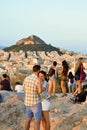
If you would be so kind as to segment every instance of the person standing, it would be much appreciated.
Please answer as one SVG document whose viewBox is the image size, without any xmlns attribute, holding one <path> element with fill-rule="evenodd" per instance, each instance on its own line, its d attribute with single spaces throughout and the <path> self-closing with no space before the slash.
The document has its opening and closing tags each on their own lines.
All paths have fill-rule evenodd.
<svg viewBox="0 0 87 130">
<path fill-rule="evenodd" d="M 82 69 L 83 71 L 85 69 L 83 65 L 83 58 L 81 56 L 76 63 L 75 66 L 75 73 L 76 87 L 76 93 L 80 93 L 82 89 L 82 80 L 80 76 L 81 76 Z"/>
<path fill-rule="evenodd" d="M 41 119 L 42 123 L 43 130 L 50 130 L 50 121 L 49 116 L 50 102 L 48 96 L 49 96 L 48 91 L 48 82 L 46 80 L 46 72 L 42 70 L 42 71 L 39 72 L 39 75 L 38 75 L 41 80 L 41 84 L 43 88 L 47 88 L 42 92 L 41 96 L 42 98 L 42 103 L 41 101 L 42 105 L 42 121 Z"/>
<path fill-rule="evenodd" d="M 72 72 L 70 71 L 68 75 L 68 90 L 70 94 L 72 91 L 72 95 L 74 93 L 75 85 L 75 78 Z"/>
<path fill-rule="evenodd" d="M 49 82 L 48 80 L 49 84 L 48 90 L 49 96 L 53 95 L 51 96 L 55 96 L 56 90 L 56 84 L 55 75 L 55 71 L 52 67 L 49 71 L 48 76 L 49 74 Z"/>
<path fill-rule="evenodd" d="M 57 63 L 58 62 L 54 61 L 52 67 L 55 71 L 55 76 L 54 74 L 56 81 L 58 78 L 58 72 Z"/>
<path fill-rule="evenodd" d="M 66 60 L 65 60 L 63 61 L 62 62 L 62 66 L 60 71 L 61 77 L 61 87 L 63 95 L 62 94 L 62 98 L 63 96 L 67 96 L 66 92 L 67 94 L 66 86 L 68 79 L 67 75 L 68 73 L 69 68 L 68 64 Z"/>
<path fill-rule="evenodd" d="M 30 124 L 33 117 L 34 115 L 35 121 L 34 126 L 34 130 L 40 130 L 40 123 L 42 115 L 42 108 L 41 104 L 40 93 L 42 93 L 41 81 L 39 77 L 38 79 L 38 74 L 40 70 L 40 66 L 39 65 L 35 65 L 34 67 L 33 65 L 33 73 L 27 77 L 25 79 L 23 83 L 23 89 L 25 93 L 25 98 L 26 114 L 27 118 L 25 122 L 25 130 L 30 130 Z"/>
</svg>

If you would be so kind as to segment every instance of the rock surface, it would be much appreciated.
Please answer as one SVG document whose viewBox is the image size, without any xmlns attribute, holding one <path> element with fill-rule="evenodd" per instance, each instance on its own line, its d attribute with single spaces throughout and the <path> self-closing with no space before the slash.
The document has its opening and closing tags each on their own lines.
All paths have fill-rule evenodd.
<svg viewBox="0 0 87 130">
<path fill-rule="evenodd" d="M 50 113 L 51 130 L 87 130 L 87 104 L 86 102 L 82 104 L 75 104 L 71 103 L 69 99 L 71 96 L 71 94 L 67 94 L 69 95 L 65 97 L 61 97 L 61 94 L 57 94 L 57 97 L 52 97 L 50 101 L 51 102 Z M 24 94 L 18 94 L 15 92 L 0 91 L 0 93 L 2 97 L 2 102 L 0 104 L 0 130 L 24 130 L 24 125 L 26 117 L 25 116 L 24 96 Z M 29 130 L 33 130 L 34 119 L 31 124 L 31 129 Z M 41 129 L 42 130 L 42 126 Z"/>
</svg>

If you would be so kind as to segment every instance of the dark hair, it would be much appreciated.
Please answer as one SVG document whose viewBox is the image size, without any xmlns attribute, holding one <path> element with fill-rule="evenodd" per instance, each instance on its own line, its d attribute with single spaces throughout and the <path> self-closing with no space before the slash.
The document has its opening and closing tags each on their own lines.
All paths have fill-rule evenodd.
<svg viewBox="0 0 87 130">
<path fill-rule="evenodd" d="M 33 72 L 35 72 L 39 71 L 41 67 L 39 66 L 41 65 L 34 65 L 33 68 Z"/>
<path fill-rule="evenodd" d="M 38 72 L 41 73 L 45 76 L 46 76 L 46 72 L 42 70 Z"/>
<path fill-rule="evenodd" d="M 18 81 L 14 84 L 19 85 L 20 85 L 20 81 L 19 83 Z"/>
<path fill-rule="evenodd" d="M 54 60 L 53 65 L 56 66 L 57 64 L 56 60 L 55 62 Z"/>
<path fill-rule="evenodd" d="M 2 74 L 3 78 L 7 78 L 7 74 L 3 74 L 3 76 Z"/>
<path fill-rule="evenodd" d="M 68 70 L 69 68 L 68 64 L 65 59 L 63 62 L 62 60 L 62 65 L 64 69 Z"/>
<path fill-rule="evenodd" d="M 80 57 L 79 60 L 83 60 L 83 57 Z"/>
<path fill-rule="evenodd" d="M 74 79 L 74 76 L 71 71 L 70 71 L 68 75 L 68 78 L 72 79 L 73 77 Z"/>
<path fill-rule="evenodd" d="M 47 73 L 45 79 L 48 83 L 49 79 L 49 75 Z"/>
<path fill-rule="evenodd" d="M 55 74 L 55 70 L 52 68 L 51 67 L 48 73 L 49 76 L 53 76 Z"/>
<path fill-rule="evenodd" d="M 64 61 L 62 61 L 63 72 L 62 73 L 63 75 L 67 75 L 69 68 L 68 64 L 65 59 Z"/>
</svg>

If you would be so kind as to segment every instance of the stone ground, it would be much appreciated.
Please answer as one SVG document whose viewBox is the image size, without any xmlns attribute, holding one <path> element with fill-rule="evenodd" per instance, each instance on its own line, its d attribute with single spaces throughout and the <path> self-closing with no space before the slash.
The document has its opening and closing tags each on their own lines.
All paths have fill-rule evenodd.
<svg viewBox="0 0 87 130">
<path fill-rule="evenodd" d="M 71 94 L 69 94 L 65 97 L 60 97 L 63 95 L 58 93 L 56 97 L 52 97 L 50 101 L 51 102 L 50 113 L 51 130 L 87 130 L 87 102 L 86 102 L 82 104 L 73 104 L 69 99 L 71 96 Z M 23 94 L 18 94 L 14 92 L 12 92 L 0 91 L 1 96 L 2 94 L 3 100 L 1 104 L 0 102 L 0 130 L 24 130 L 25 116 L 24 96 Z M 30 130 L 33 130 L 34 122 L 35 121 L 32 121 Z M 41 129 L 42 130 L 42 126 Z"/>
</svg>

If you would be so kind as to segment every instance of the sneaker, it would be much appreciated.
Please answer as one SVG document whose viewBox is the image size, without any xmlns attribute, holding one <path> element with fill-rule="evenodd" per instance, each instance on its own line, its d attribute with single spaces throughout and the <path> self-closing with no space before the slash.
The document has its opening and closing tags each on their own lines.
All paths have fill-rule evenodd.
<svg viewBox="0 0 87 130">
<path fill-rule="evenodd" d="M 63 94 L 62 97 L 67 96 L 67 94 Z"/>
<path fill-rule="evenodd" d="M 73 103 L 75 103 L 75 99 L 74 98 L 70 98 L 70 101 Z"/>
<path fill-rule="evenodd" d="M 51 95 L 48 95 L 47 98 L 48 99 L 52 97 Z"/>
</svg>

